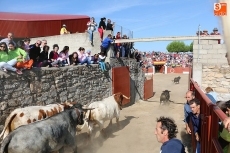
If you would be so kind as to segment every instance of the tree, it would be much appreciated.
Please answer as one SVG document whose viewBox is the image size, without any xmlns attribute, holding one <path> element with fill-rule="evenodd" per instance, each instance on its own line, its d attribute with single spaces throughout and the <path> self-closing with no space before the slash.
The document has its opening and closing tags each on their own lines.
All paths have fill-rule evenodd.
<svg viewBox="0 0 230 153">
<path fill-rule="evenodd" d="M 185 48 L 185 46 L 184 42 L 178 41 L 175 41 L 171 42 L 169 45 L 168 43 L 166 50 L 167 48 L 168 52 L 183 52 Z"/>
<path fill-rule="evenodd" d="M 185 43 L 180 41 L 175 41 L 171 42 L 169 45 L 168 43 L 166 50 L 167 48 L 168 52 L 185 52 L 192 51 L 193 46 L 192 42 L 190 45 L 185 45 Z"/>
<path fill-rule="evenodd" d="M 189 47 L 190 47 L 190 52 L 193 52 L 193 43 L 192 41 Z"/>
</svg>

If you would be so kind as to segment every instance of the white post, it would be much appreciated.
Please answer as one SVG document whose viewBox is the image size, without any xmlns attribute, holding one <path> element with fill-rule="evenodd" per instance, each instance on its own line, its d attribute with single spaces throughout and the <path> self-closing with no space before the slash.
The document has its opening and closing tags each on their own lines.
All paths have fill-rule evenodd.
<svg viewBox="0 0 230 153">
<path fill-rule="evenodd" d="M 152 68 L 153 70 L 153 74 L 155 74 L 155 66 L 153 64 Z"/>
<path fill-rule="evenodd" d="M 167 74 L 167 65 L 165 64 L 164 66 L 165 70 L 165 74 Z"/>
</svg>

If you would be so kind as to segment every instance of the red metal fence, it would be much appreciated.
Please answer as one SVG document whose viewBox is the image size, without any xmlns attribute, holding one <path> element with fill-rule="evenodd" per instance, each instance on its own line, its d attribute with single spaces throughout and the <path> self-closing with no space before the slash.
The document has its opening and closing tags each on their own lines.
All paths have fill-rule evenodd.
<svg viewBox="0 0 230 153">
<path fill-rule="evenodd" d="M 114 94 L 118 92 L 122 92 L 121 93 L 128 97 L 130 97 L 130 76 L 129 67 L 125 66 L 121 66 L 123 67 L 116 67 L 112 69 L 112 73 L 113 85 L 112 84 L 113 90 L 112 89 L 113 93 Z M 130 99 L 124 99 L 123 104 L 124 105 L 125 105 L 130 102 Z"/>
<path fill-rule="evenodd" d="M 222 121 L 227 117 L 223 111 L 221 109 L 211 102 L 211 101 L 205 94 L 198 85 L 191 77 L 190 79 L 190 84 L 189 89 L 195 92 L 195 97 L 199 99 L 201 103 L 200 107 L 201 109 L 201 141 L 200 139 L 201 147 L 201 153 L 223 153 L 223 152 L 220 145 L 218 141 L 218 134 L 219 126 L 218 124 L 219 120 Z M 196 142 L 194 135 L 192 138 L 193 144 Z M 195 153 L 195 145 L 194 145 L 193 145 L 193 149 L 194 153 Z"/>
</svg>

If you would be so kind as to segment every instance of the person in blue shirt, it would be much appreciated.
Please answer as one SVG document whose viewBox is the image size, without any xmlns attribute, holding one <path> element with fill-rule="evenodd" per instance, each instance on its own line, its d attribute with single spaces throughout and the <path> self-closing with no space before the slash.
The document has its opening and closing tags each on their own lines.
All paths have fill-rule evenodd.
<svg viewBox="0 0 230 153">
<path fill-rule="evenodd" d="M 109 35 L 102 41 L 101 48 L 101 53 L 102 51 L 107 58 L 107 51 L 109 48 L 112 43 L 113 45 L 114 40 L 112 39 L 112 35 L 111 34 L 107 34 Z"/>
<path fill-rule="evenodd" d="M 199 99 L 193 98 L 195 99 L 190 100 L 189 103 L 190 107 L 192 111 L 191 115 L 190 115 L 193 126 L 193 129 L 197 143 L 196 146 L 196 153 L 200 153 L 201 151 L 200 141 L 201 131 L 201 123 L 200 108 L 200 103 Z"/>
<path fill-rule="evenodd" d="M 186 100 L 186 102 L 184 106 L 184 120 L 186 128 L 187 133 L 190 134 L 191 134 L 191 129 L 189 127 L 190 118 L 189 114 L 192 112 L 188 103 L 189 101 L 195 98 L 195 95 L 193 91 L 187 91 L 185 96 Z"/>
<path fill-rule="evenodd" d="M 160 153 L 185 153 L 185 149 L 184 146 L 180 140 L 176 139 L 176 136 L 178 132 L 177 126 L 172 118 L 162 116 L 158 118 L 157 121 L 155 132 L 156 137 L 158 142 L 162 143 L 161 149 Z"/>
<path fill-rule="evenodd" d="M 213 104 L 216 104 L 216 101 L 212 95 L 208 93 L 206 93 L 206 96 L 210 99 Z"/>
</svg>

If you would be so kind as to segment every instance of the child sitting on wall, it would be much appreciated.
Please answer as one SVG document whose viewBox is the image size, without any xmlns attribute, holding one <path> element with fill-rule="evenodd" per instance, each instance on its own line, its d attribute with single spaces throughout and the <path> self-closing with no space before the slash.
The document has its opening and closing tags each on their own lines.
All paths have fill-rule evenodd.
<svg viewBox="0 0 230 153">
<path fill-rule="evenodd" d="M 98 60 L 99 62 L 100 67 L 102 71 L 102 72 L 107 71 L 105 65 L 105 60 L 106 56 L 105 56 L 104 52 L 100 52 Z"/>
</svg>

